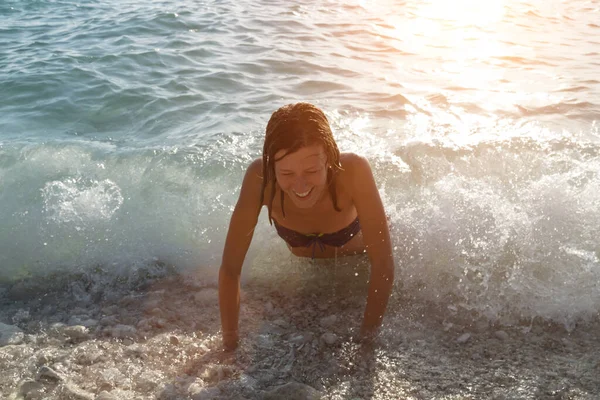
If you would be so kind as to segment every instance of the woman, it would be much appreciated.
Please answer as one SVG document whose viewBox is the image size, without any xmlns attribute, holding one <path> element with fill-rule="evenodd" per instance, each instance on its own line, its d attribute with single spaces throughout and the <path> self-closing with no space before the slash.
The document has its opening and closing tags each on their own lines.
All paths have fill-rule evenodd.
<svg viewBox="0 0 600 400">
<path fill-rule="evenodd" d="M 241 268 L 252 238 L 261 207 L 267 205 L 269 220 L 294 254 L 301 257 L 325 258 L 367 252 L 371 265 L 367 303 L 361 328 L 361 337 L 366 338 L 374 335 L 381 323 L 393 285 L 394 265 L 386 215 L 368 161 L 352 153 L 340 153 L 334 140 L 328 120 L 321 110 L 307 103 L 285 105 L 272 114 L 267 126 L 262 159 L 257 159 L 247 169 L 238 200 L 232 215 L 226 240 L 219 276 L 219 298 L 224 347 L 229 350 L 237 348 Z"/>
</svg>

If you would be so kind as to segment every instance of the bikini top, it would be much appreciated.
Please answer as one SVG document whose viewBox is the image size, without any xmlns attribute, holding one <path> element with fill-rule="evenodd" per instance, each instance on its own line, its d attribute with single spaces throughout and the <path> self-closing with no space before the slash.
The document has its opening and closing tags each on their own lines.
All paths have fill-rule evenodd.
<svg viewBox="0 0 600 400">
<path fill-rule="evenodd" d="M 331 233 L 323 233 L 303 234 L 291 229 L 281 226 L 273 219 L 274 224 L 278 234 L 285 241 L 292 247 L 308 247 L 312 246 L 313 250 L 312 258 L 314 258 L 316 248 L 318 245 L 321 251 L 325 251 L 325 245 L 336 247 L 341 247 L 350 241 L 355 235 L 359 233 L 361 228 L 359 220 L 357 215 L 354 221 L 344 228 L 338 231 Z"/>
</svg>

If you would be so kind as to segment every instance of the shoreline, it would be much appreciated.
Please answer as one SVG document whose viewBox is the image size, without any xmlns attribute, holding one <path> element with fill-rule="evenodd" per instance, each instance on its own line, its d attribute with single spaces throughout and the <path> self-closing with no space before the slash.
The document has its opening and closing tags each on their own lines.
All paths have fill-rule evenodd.
<svg viewBox="0 0 600 400">
<path fill-rule="evenodd" d="M 0 347 L 0 393 L 8 399 L 211 399 L 257 399 L 282 398 L 281 390 L 291 390 L 301 398 L 350 399 L 594 399 L 600 397 L 600 324 L 597 319 L 577 326 L 570 332 L 560 325 L 544 321 L 532 321 L 530 325 L 498 326 L 482 321 L 471 321 L 465 316 L 447 316 L 400 298 L 393 298 L 380 335 L 372 347 L 353 341 L 361 317 L 365 299 L 360 286 L 354 292 L 324 291 L 310 286 L 294 291 L 249 282 L 243 289 L 240 319 L 240 346 L 235 352 L 226 353 L 221 350 L 217 289 L 183 275 L 170 275 L 151 280 L 138 288 L 123 286 L 110 292 L 94 293 L 93 288 L 76 281 L 68 283 L 66 291 L 52 290 L 37 298 L 29 298 L 25 289 L 0 291 L 0 322 L 22 330 L 22 340 Z M 308 386 L 283 387 L 294 382 Z"/>
</svg>

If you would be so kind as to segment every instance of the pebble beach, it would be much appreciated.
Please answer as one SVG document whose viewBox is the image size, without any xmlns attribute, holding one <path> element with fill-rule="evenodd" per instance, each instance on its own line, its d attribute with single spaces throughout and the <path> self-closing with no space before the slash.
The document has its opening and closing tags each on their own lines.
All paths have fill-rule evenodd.
<svg viewBox="0 0 600 400">
<path fill-rule="evenodd" d="M 594 0 L 324 0 L 76 1 L 68 0 L 0 1 L 0 264 L 0 399 L 317 399 L 577 399 L 600 399 L 600 78 L 600 4 Z M 239 349 L 229 353 L 222 350 L 217 292 L 217 277 L 227 229 L 247 166 L 262 155 L 265 127 L 272 112 L 283 105 L 303 101 L 318 105 L 326 114 L 340 150 L 368 158 L 391 226 L 396 284 L 379 336 L 370 344 L 356 341 L 365 303 L 369 264 L 363 259 L 315 262 L 294 259 L 262 210 L 243 269 Z"/>
<path fill-rule="evenodd" d="M 358 343 L 355 338 L 365 299 L 361 284 L 349 287 L 341 279 L 335 292 L 321 290 L 310 282 L 296 290 L 267 288 L 259 282 L 248 283 L 243 290 L 242 298 L 240 347 L 234 352 L 224 352 L 221 346 L 217 291 L 192 275 L 171 274 L 136 285 L 115 283 L 110 291 L 86 281 L 68 279 L 53 285 L 24 281 L 2 289 L 0 320 L 13 322 L 0 325 L 0 393 L 8 399 L 261 399 L 596 399 L 600 394 L 600 338 L 597 334 L 600 325 L 596 319 L 577 326 L 570 331 L 552 322 L 534 320 L 510 326 L 499 326 L 484 320 L 470 320 L 468 315 L 452 308 L 427 307 L 396 293 L 379 337 L 372 343 Z"/>
</svg>

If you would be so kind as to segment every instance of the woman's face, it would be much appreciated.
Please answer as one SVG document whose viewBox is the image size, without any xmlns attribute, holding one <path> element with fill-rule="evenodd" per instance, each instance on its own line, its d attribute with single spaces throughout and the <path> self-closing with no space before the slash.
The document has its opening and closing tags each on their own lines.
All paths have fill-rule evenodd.
<svg viewBox="0 0 600 400">
<path fill-rule="evenodd" d="M 296 152 L 285 155 L 282 159 L 278 159 L 286 153 L 286 150 L 281 150 L 274 154 L 276 160 L 275 165 L 275 171 L 276 179 L 280 187 L 292 200 L 297 207 L 302 208 L 309 208 L 315 205 L 325 192 L 327 188 L 327 158 L 323 146 L 319 144 L 300 148 Z"/>
</svg>

